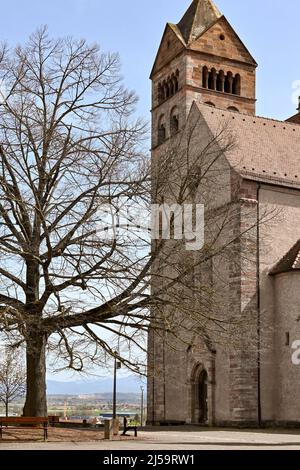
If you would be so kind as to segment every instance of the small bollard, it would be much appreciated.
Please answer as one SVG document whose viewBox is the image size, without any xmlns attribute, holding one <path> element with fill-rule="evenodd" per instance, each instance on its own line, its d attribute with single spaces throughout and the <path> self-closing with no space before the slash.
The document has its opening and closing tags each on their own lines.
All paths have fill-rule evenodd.
<svg viewBox="0 0 300 470">
<path fill-rule="evenodd" d="M 112 439 L 113 431 L 113 424 L 111 419 L 108 419 L 104 421 L 104 439 L 106 440 L 110 440 Z"/>
</svg>

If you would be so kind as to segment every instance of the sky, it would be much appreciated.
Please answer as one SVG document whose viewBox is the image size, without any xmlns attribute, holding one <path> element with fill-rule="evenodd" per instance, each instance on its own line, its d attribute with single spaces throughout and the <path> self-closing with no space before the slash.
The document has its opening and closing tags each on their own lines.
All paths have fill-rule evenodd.
<svg viewBox="0 0 300 470">
<path fill-rule="evenodd" d="M 6 41 L 11 45 L 21 43 L 41 25 L 47 24 L 53 37 L 69 35 L 99 43 L 104 51 L 120 52 L 122 64 L 122 72 L 127 87 L 136 91 L 140 99 L 136 112 L 145 119 L 150 119 L 150 85 L 149 76 L 166 22 L 177 23 L 192 0 L 55 0 L 48 1 L 36 0 L 0 0 L 1 9 L 0 22 L 0 39 Z M 300 93 L 300 71 L 299 34 L 300 0 L 217 0 L 216 4 L 232 25 L 259 64 L 257 79 L 257 114 L 278 119 L 285 119 L 295 113 L 296 104 L 291 99 Z M 293 90 L 293 83 L 297 90 Z"/>
<path fill-rule="evenodd" d="M 123 78 L 127 87 L 136 91 L 140 99 L 136 112 L 143 118 L 150 119 L 150 83 L 149 76 L 166 22 L 177 23 L 190 4 L 191 0 L 28 0 L 0 0 L 1 11 L 0 20 L 0 40 L 5 41 L 12 46 L 25 41 L 29 34 L 42 25 L 48 25 L 50 34 L 54 37 L 71 36 L 78 38 L 86 38 L 90 43 L 98 42 L 104 52 L 120 52 Z M 217 0 L 217 6 L 226 17 L 259 64 L 257 75 L 257 114 L 278 119 L 284 119 L 296 113 L 295 95 L 300 95 L 300 71 L 299 34 L 300 0 Z"/>
</svg>

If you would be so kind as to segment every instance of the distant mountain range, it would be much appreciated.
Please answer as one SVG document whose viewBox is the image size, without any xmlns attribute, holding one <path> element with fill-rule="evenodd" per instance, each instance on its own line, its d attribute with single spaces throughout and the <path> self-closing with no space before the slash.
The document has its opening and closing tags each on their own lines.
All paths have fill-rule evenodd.
<svg viewBox="0 0 300 470">
<path fill-rule="evenodd" d="M 101 394 L 112 393 L 113 386 L 113 382 L 112 378 L 103 378 L 95 380 L 82 380 L 65 382 L 61 381 L 47 380 L 47 395 L 69 395 L 92 394 Z M 146 390 L 146 386 L 145 379 L 134 375 L 128 376 L 117 379 L 117 391 L 120 393 L 140 393 L 140 387 L 142 384 Z"/>
</svg>

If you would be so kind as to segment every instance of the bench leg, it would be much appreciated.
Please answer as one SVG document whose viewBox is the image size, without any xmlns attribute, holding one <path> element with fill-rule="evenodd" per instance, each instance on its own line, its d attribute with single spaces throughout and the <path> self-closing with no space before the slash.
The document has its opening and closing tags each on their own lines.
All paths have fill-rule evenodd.
<svg viewBox="0 0 300 470">
<path fill-rule="evenodd" d="M 134 432 L 135 437 L 137 437 L 137 427 L 136 429 L 135 427 Z"/>
<path fill-rule="evenodd" d="M 2 424 L 0 427 L 0 438 L 2 441 Z"/>
<path fill-rule="evenodd" d="M 44 426 L 44 441 L 47 441 L 48 437 L 48 430 L 46 426 Z"/>
</svg>

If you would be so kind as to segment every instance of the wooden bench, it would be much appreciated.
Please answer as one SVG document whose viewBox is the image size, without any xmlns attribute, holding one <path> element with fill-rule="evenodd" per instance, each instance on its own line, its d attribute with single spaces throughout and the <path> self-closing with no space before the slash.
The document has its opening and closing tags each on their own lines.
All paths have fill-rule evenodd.
<svg viewBox="0 0 300 470">
<path fill-rule="evenodd" d="M 0 417 L 0 438 L 2 440 L 3 428 L 16 429 L 43 429 L 44 437 L 44 441 L 46 441 L 48 436 L 48 429 L 47 431 L 48 423 L 48 417 Z"/>
</svg>

